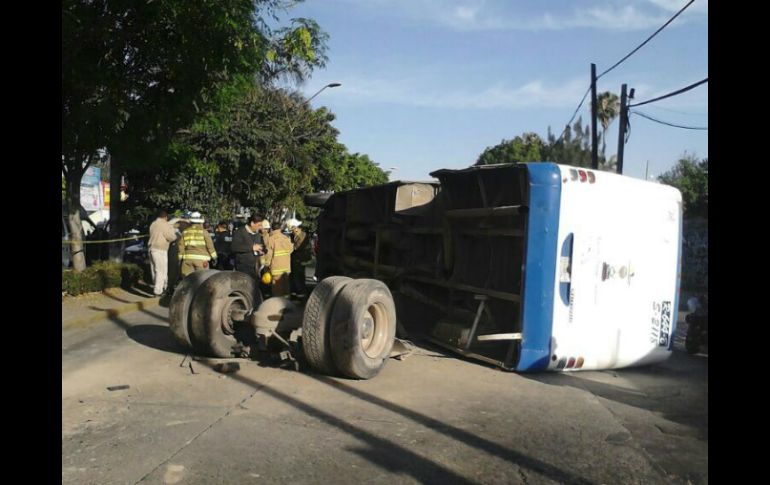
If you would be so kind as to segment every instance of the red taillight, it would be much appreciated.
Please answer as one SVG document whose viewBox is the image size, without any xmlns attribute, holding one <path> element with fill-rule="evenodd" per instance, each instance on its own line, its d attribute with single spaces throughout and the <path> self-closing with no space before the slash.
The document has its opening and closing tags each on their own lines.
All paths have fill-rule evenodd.
<svg viewBox="0 0 770 485">
<path fill-rule="evenodd" d="M 587 178 L 587 175 L 585 171 L 584 170 L 580 170 L 578 171 L 580 178 L 580 182 L 585 182 Z"/>
<path fill-rule="evenodd" d="M 575 363 L 575 359 L 574 357 L 570 357 L 566 365 L 566 368 L 570 368 L 574 367 Z"/>
<path fill-rule="evenodd" d="M 590 183 L 595 183 L 596 178 L 594 173 L 592 172 L 587 172 L 589 184 Z"/>
</svg>

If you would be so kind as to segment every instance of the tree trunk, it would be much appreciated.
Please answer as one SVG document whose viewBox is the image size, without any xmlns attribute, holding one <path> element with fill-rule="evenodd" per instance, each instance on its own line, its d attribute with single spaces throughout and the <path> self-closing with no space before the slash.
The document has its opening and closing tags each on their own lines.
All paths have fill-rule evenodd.
<svg viewBox="0 0 770 485">
<path fill-rule="evenodd" d="M 602 156 L 605 160 L 606 162 L 606 128 L 604 128 L 602 132 L 602 147 L 601 152 L 602 150 Z"/>
<path fill-rule="evenodd" d="M 121 195 L 121 178 L 122 173 L 117 162 L 120 156 L 110 149 L 110 157 L 109 161 L 110 165 L 110 208 L 109 206 L 110 215 L 109 219 L 110 223 L 110 232 L 109 230 L 110 239 L 117 239 L 121 237 L 121 219 L 120 215 Z M 122 253 L 124 241 L 109 243 L 109 260 L 115 262 L 122 262 Z"/>
<path fill-rule="evenodd" d="M 69 227 L 71 244 L 73 267 L 75 271 L 80 272 L 86 268 L 86 263 L 84 250 L 84 246 L 82 242 L 82 223 L 80 217 L 80 184 L 84 170 L 71 170 L 65 175 L 67 202 L 67 222 Z"/>
</svg>

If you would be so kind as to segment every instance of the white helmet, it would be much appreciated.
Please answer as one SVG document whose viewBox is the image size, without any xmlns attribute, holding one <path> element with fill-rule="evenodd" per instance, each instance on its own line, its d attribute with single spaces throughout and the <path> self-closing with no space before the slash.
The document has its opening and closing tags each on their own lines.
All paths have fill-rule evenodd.
<svg viewBox="0 0 770 485">
<path fill-rule="evenodd" d="M 190 215 L 190 222 L 195 223 L 202 223 L 204 222 L 204 218 L 202 217 L 201 213 L 196 211 L 197 212 L 192 212 Z"/>
<path fill-rule="evenodd" d="M 288 229 L 294 229 L 292 228 L 297 227 L 301 226 L 302 222 L 297 220 L 296 218 L 293 218 L 286 221 L 286 225 Z"/>
</svg>

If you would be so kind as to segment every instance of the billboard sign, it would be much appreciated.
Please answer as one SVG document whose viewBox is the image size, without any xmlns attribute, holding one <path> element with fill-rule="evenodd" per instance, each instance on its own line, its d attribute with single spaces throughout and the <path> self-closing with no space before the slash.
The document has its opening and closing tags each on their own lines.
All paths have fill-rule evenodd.
<svg viewBox="0 0 770 485">
<path fill-rule="evenodd" d="M 91 166 L 87 169 L 81 180 L 80 191 L 81 204 L 87 212 L 93 212 L 104 208 L 104 200 L 101 179 L 101 168 Z"/>
</svg>

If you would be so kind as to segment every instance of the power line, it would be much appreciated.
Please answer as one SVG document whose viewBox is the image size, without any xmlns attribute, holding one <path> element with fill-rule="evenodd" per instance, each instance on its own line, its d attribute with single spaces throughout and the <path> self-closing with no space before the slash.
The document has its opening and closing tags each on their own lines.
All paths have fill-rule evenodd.
<svg viewBox="0 0 770 485">
<path fill-rule="evenodd" d="M 660 106 L 651 106 L 646 109 L 656 109 L 683 115 L 692 116 L 703 117 L 707 117 L 709 113 L 698 113 L 688 112 L 667 108 Z"/>
<path fill-rule="evenodd" d="M 608 69 L 603 72 L 598 76 L 597 75 L 597 80 L 612 70 L 623 62 L 637 51 L 647 43 L 682 13 L 686 9 L 694 2 L 694 0 L 690 0 L 687 4 L 672 17 L 662 26 L 651 35 L 647 39 L 625 56 Z"/>
<path fill-rule="evenodd" d="M 708 76 L 707 78 L 675 91 L 653 99 L 630 105 L 628 107 L 635 107 L 650 103 L 664 99 L 672 96 L 677 95 L 690 90 L 704 83 L 708 82 Z"/>
<path fill-rule="evenodd" d="M 584 102 L 591 90 L 590 85 L 583 97 L 573 114 L 571 118 L 567 123 L 565 127 L 560 136 L 556 139 L 555 143 L 560 141 L 570 127 L 571 124 Z"/>
<path fill-rule="evenodd" d="M 708 130 L 708 127 L 698 127 L 679 125 L 659 120 L 653 117 L 641 112 L 635 110 L 629 112 L 635 114 L 652 121 L 665 125 L 684 129 L 697 130 Z"/>
<path fill-rule="evenodd" d="M 691 0 L 681 9 L 664 24 L 652 34 L 647 39 L 612 66 L 596 77 L 597 80 L 615 68 L 640 49 L 666 27 L 694 2 L 696 0 Z M 589 86 L 575 111 L 562 132 L 556 140 L 556 143 L 560 141 L 566 133 L 579 110 L 582 106 L 586 98 L 591 91 L 591 86 Z"/>
</svg>

